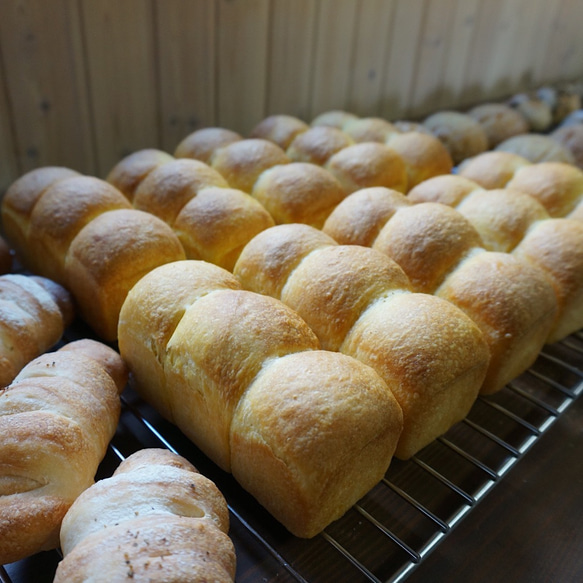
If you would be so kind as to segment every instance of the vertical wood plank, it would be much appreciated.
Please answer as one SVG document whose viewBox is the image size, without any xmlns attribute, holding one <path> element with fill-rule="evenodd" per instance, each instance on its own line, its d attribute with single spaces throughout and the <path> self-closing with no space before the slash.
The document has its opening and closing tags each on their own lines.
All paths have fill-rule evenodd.
<svg viewBox="0 0 583 583">
<path fill-rule="evenodd" d="M 427 4 L 426 15 L 420 35 L 417 61 L 408 113 L 409 117 L 418 118 L 438 110 L 441 94 L 443 90 L 443 72 L 448 51 L 449 39 L 449 33 L 451 29 L 451 15 L 454 11 L 455 5 L 455 0 L 433 0 Z"/>
<path fill-rule="evenodd" d="M 16 144 L 13 134 L 13 120 L 11 111 L 8 102 L 2 55 L 0 51 L 0 201 L 8 186 L 20 175 L 20 170 L 17 164 L 16 155 Z"/>
<path fill-rule="evenodd" d="M 84 72 L 83 53 L 78 6 L 76 0 L 56 0 L 50 3 L 39 0 L 5 0 L 2 4 L 2 16 L 0 20 L 0 49 L 2 54 L 7 93 L 10 105 L 16 143 L 15 157 L 22 172 L 44 165 L 63 165 L 91 174 L 95 169 L 86 78 Z"/>
<path fill-rule="evenodd" d="M 313 75 L 313 88 L 311 108 L 311 119 L 323 112 L 334 109 L 348 109 L 348 99 L 351 74 L 356 15 L 359 4 L 357 0 L 323 0 L 319 1 L 318 24 L 316 31 L 316 40 Z"/>
<path fill-rule="evenodd" d="M 265 0 L 220 0 L 218 6 L 218 43 L 217 56 L 218 78 L 218 92 L 217 119 L 218 125 L 247 135 L 254 126 L 265 117 L 266 107 L 268 30 L 269 18 L 269 2 Z"/>
<path fill-rule="evenodd" d="M 504 0 L 482 0 L 480 4 L 470 52 L 470 57 L 466 63 L 464 87 L 461 99 L 462 103 L 469 105 L 490 100 L 491 96 L 488 92 L 484 82 L 494 49 L 494 32 L 497 28 L 500 14 Z"/>
<path fill-rule="evenodd" d="M 540 12 L 537 19 L 537 27 L 539 32 L 531 59 L 534 65 L 534 81 L 536 85 L 541 85 L 549 81 L 553 76 L 548 74 L 550 60 L 548 57 L 550 47 L 555 31 L 557 15 L 560 7 L 560 0 L 546 0 L 545 5 L 545 10 Z"/>
<path fill-rule="evenodd" d="M 161 123 L 161 145 L 164 150 L 173 152 L 176 146 L 185 136 L 199 128 L 215 125 L 215 3 L 207 0 L 155 0 L 155 7 L 157 58 L 159 74 L 160 113 Z"/>
<path fill-rule="evenodd" d="M 458 0 L 451 16 L 451 29 L 448 50 L 443 72 L 443 86 L 438 104 L 441 109 L 454 109 L 463 103 L 463 96 L 466 79 L 467 66 L 476 29 L 480 4 L 480 0 Z"/>
<path fill-rule="evenodd" d="M 155 68 L 152 5 L 149 0 L 101 0 L 97 2 L 90 0 L 82 0 L 82 11 L 87 50 L 87 64 L 93 109 L 93 121 L 95 126 L 98 175 L 104 176 L 123 157 L 136 150 L 148 147 L 158 147 L 160 143 L 157 112 L 157 92 L 158 82 Z"/>
<path fill-rule="evenodd" d="M 352 74 L 348 92 L 348 111 L 358 112 L 361 116 L 379 116 L 381 112 L 382 90 L 384 66 L 386 55 L 388 51 L 394 4 L 394 0 L 365 0 L 361 5 L 357 14 L 356 33 Z"/>
<path fill-rule="evenodd" d="M 419 44 L 418 40 L 426 8 L 426 2 L 422 0 L 397 0 L 392 21 L 391 41 L 388 51 L 383 87 L 383 97 L 381 107 L 381 116 L 389 120 L 394 120 L 408 117 Z"/>
<path fill-rule="evenodd" d="M 267 115 L 284 113 L 308 121 L 310 114 L 310 104 L 312 69 L 314 49 L 314 34 L 316 22 L 316 3 L 312 0 L 273 0 L 269 44 L 269 56 L 267 90 Z"/>
</svg>

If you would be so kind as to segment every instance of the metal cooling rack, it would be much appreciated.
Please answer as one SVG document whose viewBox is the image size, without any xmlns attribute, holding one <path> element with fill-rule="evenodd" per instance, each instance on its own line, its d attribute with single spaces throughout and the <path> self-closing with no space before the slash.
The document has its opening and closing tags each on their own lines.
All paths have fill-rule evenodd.
<svg viewBox="0 0 583 583">
<path fill-rule="evenodd" d="M 174 427 L 163 420 L 131 391 L 124 393 L 122 415 L 117 433 L 101 466 L 98 478 L 109 476 L 122 459 L 143 447 L 166 447 L 188 458 L 203 473 L 215 481 L 227 499 L 231 516 L 231 537 L 238 553 L 237 583 L 263 581 L 324 583 L 333 580 L 337 583 L 350 582 L 398 583 L 404 580 L 447 536 L 451 531 L 525 454 L 583 391 L 583 331 L 545 348 L 532 368 L 495 395 L 478 398 L 468 417 L 408 461 L 394 460 L 383 481 L 340 519 L 315 538 L 307 541 L 292 537 L 226 474 L 216 467 Z M 5 583 L 51 582 L 60 554 L 50 551 L 0 569 L 0 582 Z"/>
</svg>

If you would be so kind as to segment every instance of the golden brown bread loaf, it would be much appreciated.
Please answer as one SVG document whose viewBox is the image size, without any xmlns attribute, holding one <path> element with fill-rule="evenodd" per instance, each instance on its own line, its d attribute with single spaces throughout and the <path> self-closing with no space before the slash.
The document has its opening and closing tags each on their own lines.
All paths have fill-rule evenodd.
<svg viewBox="0 0 583 583">
<path fill-rule="evenodd" d="M 58 547 L 61 521 L 67 510 L 80 493 L 92 484 L 97 468 L 116 429 L 120 408 L 119 394 L 123 388 L 127 374 L 122 360 L 112 349 L 94 341 L 83 340 L 81 345 L 45 354 L 28 364 L 8 387 L 0 391 L 0 564 L 13 562 L 40 551 Z"/>
<path fill-rule="evenodd" d="M 75 501 L 63 519 L 60 537 L 64 559 L 58 565 L 54 583 L 108 582 L 125 580 L 169 582 L 200 583 L 210 582 L 227 583 L 234 581 L 236 562 L 234 546 L 228 536 L 229 518 L 226 501 L 213 482 L 200 474 L 187 460 L 167 450 L 145 449 L 135 453 L 122 462 L 111 477 L 98 482 L 83 492 Z"/>
<path fill-rule="evenodd" d="M 569 150 L 573 157 L 575 165 L 579 168 L 583 168 L 583 125 L 579 124 L 568 126 L 558 128 L 550 134 L 550 137 Z"/>
<path fill-rule="evenodd" d="M 113 341 L 116 337 L 119 310 L 127 292 L 140 277 L 152 268 L 165 262 L 185 259 L 184 251 L 177 237 L 169 226 L 153 215 L 133 209 L 127 198 L 112 185 L 94 177 L 76 175 L 54 180 L 55 171 L 42 172 L 38 170 L 20 178 L 8 191 L 2 203 L 5 231 L 15 235 L 11 241 L 26 267 L 35 273 L 53 279 L 71 291 L 78 307 L 78 312 L 103 340 Z M 36 202 L 23 206 L 19 203 L 21 199 Z"/>
<path fill-rule="evenodd" d="M 359 189 L 376 186 L 382 186 L 402 192 L 406 192 L 408 186 L 407 167 L 403 159 L 394 149 L 387 145 L 374 142 L 366 142 L 349 146 L 337 152 L 329 158 L 324 167 L 335 176 L 347 193 L 351 193 Z"/>
<path fill-rule="evenodd" d="M 268 140 L 274 143 L 285 151 L 296 137 L 310 128 L 310 126 L 301 120 L 293 116 L 287 115 L 273 115 L 264 119 L 252 129 L 249 135 L 252 138 L 258 138 Z"/>
<path fill-rule="evenodd" d="M 570 150 L 551 137 L 545 135 L 535 134 L 525 134 L 511 137 L 497 145 L 495 150 L 500 151 L 514 153 L 534 163 L 544 162 L 549 161 L 562 162 L 570 164 L 575 164 L 575 160 Z"/>
<path fill-rule="evenodd" d="M 10 185 L 3 198 L 1 210 L 2 218 L 2 226 L 5 237 L 15 251 L 18 258 L 25 264 L 29 261 L 26 255 L 30 219 L 34 206 L 45 190 L 57 181 L 81 175 L 75 171 L 67 168 L 47 166 L 30 171 L 22 176 Z"/>
<path fill-rule="evenodd" d="M 211 159 L 211 166 L 223 176 L 231 187 L 250 193 L 259 175 L 265 170 L 279 164 L 288 164 L 290 160 L 279 146 L 267 140 L 256 138 L 251 138 L 231 143 L 223 147 L 216 149 Z"/>
<path fill-rule="evenodd" d="M 473 225 L 480 233 L 486 248 L 510 253 L 542 270 L 553 287 L 558 305 L 554 323 L 548 335 L 547 342 L 554 342 L 583 327 L 583 301 L 581 295 L 583 268 L 583 233 L 581 221 L 572 219 L 550 218 L 542 204 L 535 198 L 522 191 L 510 188 L 489 190 L 477 188 L 456 200 L 455 206 Z M 430 200 L 439 200 L 438 192 L 443 191 L 442 203 L 453 198 L 446 191 L 458 180 L 464 180 L 464 187 L 468 181 L 458 177 L 452 177 L 446 182 L 441 178 L 435 178 L 420 185 L 409 193 L 409 199 L 417 202 L 424 201 L 426 191 Z M 572 201 L 566 196 L 566 208 L 570 208 Z M 554 196 L 552 192 L 546 202 L 553 202 Z M 523 172 L 528 172 L 529 166 Z"/>
<path fill-rule="evenodd" d="M 53 347 L 61 338 L 66 327 L 71 323 L 73 316 L 72 300 L 69 293 L 59 285 L 43 278 L 16 274 L 0 275 L 0 388 L 8 385 L 25 365 L 33 359 Z"/>
<path fill-rule="evenodd" d="M 231 270 L 242 247 L 257 233 L 275 223 L 271 215 L 260 203 L 247 193 L 229 186 L 227 182 L 220 173 L 201 161 L 190 159 L 177 159 L 162 165 L 150 172 L 136 189 L 133 202 L 136 209 L 153 214 L 168 224 L 179 237 L 188 259 L 203 259 Z"/>
<path fill-rule="evenodd" d="M 342 129 L 355 143 L 370 142 L 386 143 L 392 135 L 399 133 L 396 127 L 385 119 L 374 117 L 367 117 L 349 121 L 343 125 Z"/>
<path fill-rule="evenodd" d="M 251 193 L 272 216 L 276 224 L 291 223 L 303 223 L 311 225 L 317 228 L 321 228 L 326 218 L 339 202 L 346 198 L 346 192 L 332 174 L 321 167 L 314 164 L 298 162 L 293 162 L 289 164 L 275 166 L 263 172 L 255 183 Z"/>
<path fill-rule="evenodd" d="M 477 183 L 484 188 L 489 189 L 504 188 L 514 175 L 518 169 L 531 164 L 527 159 L 514 153 L 498 151 L 488 151 L 466 160 L 459 166 L 458 175 L 464 177 Z"/>
<path fill-rule="evenodd" d="M 482 127 L 486 133 L 488 140 L 488 148 L 492 149 L 505 140 L 516 135 L 527 133 L 529 129 L 528 124 L 523 116 L 517 111 L 505 104 L 501 103 L 486 103 L 477 106 L 469 110 L 467 114 L 478 122 Z"/>
<path fill-rule="evenodd" d="M 386 143 L 391 148 L 396 151 L 404 162 L 407 170 L 407 191 L 417 184 L 434 176 L 451 173 L 453 166 L 453 161 L 446 147 L 435 136 L 419 132 L 396 133 L 389 137 Z M 387 186 L 381 184 L 373 186 Z"/>
<path fill-rule="evenodd" d="M 341 110 L 331 110 L 318 114 L 312 121 L 310 126 L 316 127 L 321 126 L 338 128 L 342 130 L 350 122 L 358 120 L 358 116 L 352 113 Z"/>
<path fill-rule="evenodd" d="M 404 427 L 396 451 L 397 458 L 408 458 L 448 429 L 467 414 L 477 395 L 487 369 L 489 354 L 483 335 L 472 321 L 452 304 L 431 295 L 412 293 L 408 278 L 397 264 L 378 251 L 355 245 L 340 245 L 323 233 L 305 225 L 278 225 L 257 235 L 244 249 L 233 271 L 246 288 L 278 298 L 295 310 L 315 332 L 324 348 L 355 357 L 375 369 L 393 390 L 404 413 Z"/>
<path fill-rule="evenodd" d="M 423 126 L 442 142 L 450 154 L 455 165 L 459 164 L 464 160 L 488 150 L 488 139 L 485 131 L 479 123 L 469 115 L 454 111 L 441 111 L 427 117 L 423 122 Z"/>
<path fill-rule="evenodd" d="M 327 126 L 314 126 L 295 137 L 287 149 L 286 154 L 290 160 L 297 162 L 306 162 L 324 166 L 331 156 L 343 149 L 355 143 L 353 139 L 340 129 Z"/>
<path fill-rule="evenodd" d="M 224 146 L 243 139 L 241 135 L 231 130 L 224 128 L 210 127 L 198 130 L 188 135 L 179 143 L 174 153 L 175 158 L 191 158 L 210 164 L 215 151 Z"/>
<path fill-rule="evenodd" d="M 402 428 L 402 413 L 387 384 L 369 367 L 347 356 L 322 350 L 315 335 L 295 312 L 275 299 L 243 290 L 234 275 L 209 263 L 187 260 L 162 266 L 145 276 L 131 291 L 122 309 L 119 330 L 120 352 L 129 365 L 136 390 L 181 430 L 222 468 L 233 473 L 235 479 L 293 533 L 301 537 L 312 537 L 341 515 L 385 475 Z"/>
<path fill-rule="evenodd" d="M 551 285 L 540 271 L 508 255 L 484 251 L 482 238 L 466 217 L 445 205 L 432 202 L 411 204 L 407 196 L 398 201 L 398 193 L 379 191 L 373 201 L 367 191 L 359 191 L 350 196 L 333 211 L 324 227 L 324 231 L 343 244 L 367 243 L 399 264 L 411 281 L 414 291 L 432 294 L 449 301 L 465 312 L 481 329 L 489 345 L 491 360 L 481 391 L 485 394 L 497 391 L 531 365 L 543 346 L 554 320 L 557 304 Z M 359 232 L 355 232 L 350 220 L 350 212 L 343 211 L 345 205 L 355 209 L 362 207 Z M 446 176 L 432 179 L 445 182 Z M 384 216 L 384 224 L 380 225 L 379 216 Z M 422 182 L 413 192 L 427 184 Z M 475 184 L 476 192 L 482 191 Z"/>
<path fill-rule="evenodd" d="M 107 175 L 106 181 L 114 186 L 132 202 L 134 197 L 135 191 L 139 185 L 146 177 L 149 173 L 159 166 L 173 160 L 173 156 L 167 153 L 157 149 L 144 149 L 135 152 L 127 156 L 117 163 Z"/>
</svg>

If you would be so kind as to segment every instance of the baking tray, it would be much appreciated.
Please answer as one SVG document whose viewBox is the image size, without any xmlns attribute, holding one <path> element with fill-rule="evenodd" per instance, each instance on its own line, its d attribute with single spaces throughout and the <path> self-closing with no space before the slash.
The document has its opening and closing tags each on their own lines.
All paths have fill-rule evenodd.
<svg viewBox="0 0 583 583">
<path fill-rule="evenodd" d="M 579 332 L 554 345 L 546 346 L 530 369 L 494 395 L 478 398 L 467 417 L 408 461 L 394 460 L 383 480 L 340 519 L 312 540 L 302 540 L 292 536 L 228 475 L 211 462 L 175 427 L 164 420 L 129 388 L 122 394 L 123 408 L 117 432 L 99 469 L 98 479 L 110 476 L 121 460 L 143 447 L 166 447 L 184 456 L 220 487 L 229 505 L 231 521 L 230 534 L 237 552 L 237 583 L 275 582 L 344 583 L 396 583 L 404 580 L 424 560 L 494 487 L 504 488 L 502 479 L 583 391 L 583 332 Z M 5 583 L 40 583 L 52 581 L 60 553 L 51 550 L 0 568 L 0 582 Z M 66 341 L 89 335 L 85 329 L 67 333 Z"/>
</svg>

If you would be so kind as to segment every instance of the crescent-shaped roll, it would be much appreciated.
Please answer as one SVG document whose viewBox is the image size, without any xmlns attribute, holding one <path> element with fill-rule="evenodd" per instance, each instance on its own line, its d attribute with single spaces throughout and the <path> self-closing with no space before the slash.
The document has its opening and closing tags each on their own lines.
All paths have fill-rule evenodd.
<svg viewBox="0 0 583 583">
<path fill-rule="evenodd" d="M 116 581 L 124 579 L 149 580 L 153 577 L 159 582 L 181 581 L 185 583 L 200 583 L 207 581 L 230 583 L 234 582 L 236 561 L 234 546 L 228 535 L 229 519 L 227 504 L 223 496 L 212 481 L 202 475 L 184 458 L 167 450 L 145 449 L 133 454 L 122 462 L 111 477 L 101 480 L 83 492 L 72 505 L 63 520 L 60 536 L 63 559 L 56 570 L 55 583 L 81 583 L 89 580 Z"/>
</svg>

